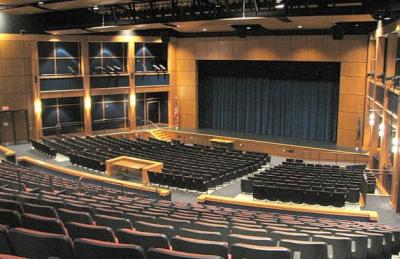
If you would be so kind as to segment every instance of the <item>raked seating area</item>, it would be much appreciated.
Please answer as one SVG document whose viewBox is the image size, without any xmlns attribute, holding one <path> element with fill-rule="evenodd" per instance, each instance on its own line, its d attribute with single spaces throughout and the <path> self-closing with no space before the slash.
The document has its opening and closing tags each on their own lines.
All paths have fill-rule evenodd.
<svg viewBox="0 0 400 259">
<path fill-rule="evenodd" d="M 0 165 L 2 185 L 0 189 L 0 253 L 7 253 L 30 258 L 46 258 L 50 256 L 64 258 L 93 258 L 100 254 L 107 258 L 226 258 L 230 255 L 234 258 L 290 258 L 295 253 L 300 253 L 302 258 L 349 258 L 389 258 L 400 251 L 400 230 L 388 225 L 368 222 L 294 215 L 287 213 L 262 212 L 255 209 L 237 209 L 221 206 L 215 206 L 155 199 L 128 192 L 121 192 L 111 189 L 98 189 L 86 184 L 77 188 L 72 179 L 70 184 L 75 187 L 64 190 L 46 188 L 46 183 L 30 185 L 36 179 L 50 178 L 50 174 L 20 167 L 3 161 Z M 52 176 L 52 180 L 57 182 L 56 178 Z"/>
</svg>

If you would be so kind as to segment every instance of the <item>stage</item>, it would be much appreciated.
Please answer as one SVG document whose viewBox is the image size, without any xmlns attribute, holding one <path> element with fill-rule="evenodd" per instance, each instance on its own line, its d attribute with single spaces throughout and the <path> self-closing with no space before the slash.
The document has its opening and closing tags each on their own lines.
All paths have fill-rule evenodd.
<svg viewBox="0 0 400 259">
<path fill-rule="evenodd" d="M 353 148 L 337 146 L 335 143 L 304 139 L 298 138 L 269 136 L 260 134 L 255 134 L 209 129 L 189 129 L 161 128 L 173 139 L 181 140 L 186 143 L 210 145 L 210 139 L 217 138 L 234 141 L 234 148 L 247 151 L 262 152 L 270 153 L 271 155 L 301 159 L 307 160 L 336 162 L 334 161 L 351 162 L 356 164 L 368 162 L 368 156 L 366 151 L 362 150 L 356 150 Z"/>
</svg>

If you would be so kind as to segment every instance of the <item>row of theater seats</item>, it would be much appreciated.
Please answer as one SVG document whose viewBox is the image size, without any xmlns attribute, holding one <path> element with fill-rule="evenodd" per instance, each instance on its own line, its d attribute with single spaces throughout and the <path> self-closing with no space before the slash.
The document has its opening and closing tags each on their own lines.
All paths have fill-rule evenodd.
<svg viewBox="0 0 400 259">
<path fill-rule="evenodd" d="M 44 241 L 39 237 L 32 238 L 32 233 L 25 233 L 28 229 L 41 232 L 37 235 L 58 235 L 60 239 L 75 241 L 75 254 L 78 246 L 89 247 L 79 251 L 81 258 L 93 258 L 93 253 L 101 254 L 106 253 L 117 255 L 121 243 L 126 242 L 138 246 L 135 251 L 141 251 L 151 258 L 200 258 L 192 255 L 163 255 L 159 257 L 151 257 L 154 248 L 165 249 L 157 253 L 177 253 L 176 250 L 221 256 L 226 259 L 230 253 L 238 258 L 257 258 L 258 254 L 264 258 L 275 258 L 277 252 L 281 253 L 282 258 L 289 258 L 289 253 L 300 252 L 306 259 L 327 258 L 328 250 L 331 258 L 387 258 L 400 251 L 400 231 L 394 227 L 370 222 L 351 221 L 263 212 L 255 210 L 237 209 L 220 206 L 214 206 L 157 200 L 143 197 L 116 195 L 112 192 L 102 193 L 90 193 L 75 192 L 67 194 L 38 190 L 34 193 L 13 188 L 12 184 L 0 187 L 0 224 L 8 225 L 11 231 L 25 231 L 18 240 L 27 240 L 20 246 L 35 247 L 17 255 L 33 258 L 42 258 L 35 254 L 35 249 L 54 254 L 53 241 Z M 0 163 L 8 168 L 9 172 L 13 168 L 20 171 L 21 167 Z M 15 244 L 9 242 L 2 245 L 11 247 L 11 252 Z M 122 241 L 122 233 L 126 234 L 129 241 Z M 30 239 L 23 239 L 27 234 Z M 27 251 L 34 254 L 23 254 Z M 172 245 L 173 250 L 167 250 Z"/>
<path fill-rule="evenodd" d="M 312 204 L 317 204 L 327 206 L 343 207 L 346 201 L 352 203 L 359 203 L 360 193 L 365 193 L 367 184 L 362 171 L 348 168 L 341 168 L 337 166 L 325 165 L 306 164 L 301 160 L 295 160 L 289 159 L 280 165 L 258 173 L 246 179 L 242 179 L 241 186 L 242 192 L 249 193 L 253 193 L 254 199 L 288 202 Z"/>
<path fill-rule="evenodd" d="M 151 160 L 162 162 L 164 163 L 164 171 L 173 176 L 166 181 L 157 178 L 155 183 L 170 185 L 176 188 L 178 184 L 174 177 L 179 181 L 183 177 L 189 176 L 196 179 L 192 181 L 202 181 L 202 189 L 211 188 L 255 171 L 263 165 L 270 161 L 270 157 L 266 154 L 247 152 L 196 145 L 186 145 L 178 141 L 166 142 L 154 139 L 145 140 L 139 139 L 133 140 L 122 138 L 119 139 L 108 136 L 84 137 L 76 137 L 64 136 L 53 140 L 45 139 L 44 142 L 53 147 L 59 152 L 69 156 L 71 163 L 95 170 L 104 171 L 105 167 L 105 161 L 114 157 L 126 155 Z M 191 183 L 189 183 L 188 190 L 191 186 Z M 188 182 L 192 182 L 189 177 Z"/>
<path fill-rule="evenodd" d="M 13 228 L 20 227 L 37 231 L 61 235 L 59 238 L 75 240 L 79 238 L 86 238 L 113 243 L 130 242 L 141 247 L 146 251 L 151 247 L 168 248 L 166 244 L 171 244 L 174 249 L 182 251 L 211 254 L 227 258 L 228 253 L 234 253 L 235 244 L 245 244 L 254 247 L 245 253 L 266 253 L 278 248 L 276 246 L 286 247 L 290 252 L 297 251 L 302 252 L 305 258 L 323 258 L 328 252 L 327 246 L 332 247 L 333 258 L 389 258 L 391 254 L 399 252 L 400 231 L 392 227 L 375 223 L 339 220 L 254 211 L 190 204 L 140 198 L 135 199 L 103 195 L 91 196 L 80 193 L 69 195 L 58 194 L 50 198 L 47 193 L 37 195 L 18 192 L 14 192 L 1 193 L 0 208 L 0 222 Z M 131 241 L 122 241 L 124 233 Z M 33 240 L 27 243 L 34 244 Z M 115 245 L 105 244 L 109 247 Z M 53 199 L 52 204 L 48 199 Z"/>
<path fill-rule="evenodd" d="M 56 156 L 57 152 L 56 150 L 45 143 L 36 141 L 37 140 L 29 139 L 33 148 L 42 153 L 49 156 L 54 158 Z"/>
</svg>

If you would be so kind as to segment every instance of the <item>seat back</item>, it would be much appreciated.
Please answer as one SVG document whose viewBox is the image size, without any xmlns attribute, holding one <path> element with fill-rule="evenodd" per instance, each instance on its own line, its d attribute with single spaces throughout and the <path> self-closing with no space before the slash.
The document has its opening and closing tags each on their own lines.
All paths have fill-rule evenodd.
<svg viewBox="0 0 400 259">
<path fill-rule="evenodd" d="M 112 228 L 114 230 L 112 231 L 117 231 L 119 229 L 128 228 L 126 229 L 131 229 L 133 228 L 131 223 L 129 219 L 103 215 L 95 215 L 95 219 L 96 225 L 103 226 L 107 226 Z"/>
<path fill-rule="evenodd" d="M 119 243 L 132 244 L 138 245 L 142 246 L 145 251 L 152 247 L 157 248 L 162 248 L 169 249 L 170 245 L 167 236 L 162 234 L 143 232 L 138 231 L 129 229 L 121 229 L 115 232 Z"/>
<path fill-rule="evenodd" d="M 226 243 L 213 241 L 203 240 L 184 237 L 176 236 L 171 239 L 171 245 L 174 250 L 185 252 L 202 254 L 215 255 L 220 256 L 224 258 L 228 258 L 228 247 Z"/>
<path fill-rule="evenodd" d="M 290 259 L 290 253 L 288 249 L 283 247 L 267 246 L 259 246 L 243 244 L 234 244 L 231 249 L 231 259 L 243 259 L 247 258 L 256 259 Z"/>
<path fill-rule="evenodd" d="M 267 235 L 267 231 L 264 229 L 256 229 L 244 227 L 237 226 L 233 226 L 232 228 L 231 226 L 231 233 L 236 234 L 252 236 L 266 237 Z"/>
<path fill-rule="evenodd" d="M 169 249 L 155 248 L 150 248 L 147 253 L 148 258 L 151 259 L 222 259 L 222 257 L 218 256 L 210 255 L 206 255 L 190 253 L 183 252 L 170 250 Z"/>
<path fill-rule="evenodd" d="M 170 238 L 175 234 L 175 228 L 169 225 L 163 225 L 145 222 L 141 221 L 138 221 L 134 223 L 134 225 L 135 229 L 139 231 L 146 232 L 163 234 Z"/>
<path fill-rule="evenodd" d="M 350 238 L 337 236 L 316 235 L 313 237 L 313 241 L 321 241 L 326 243 L 327 245 L 332 247 L 332 255 L 327 255 L 331 258 L 351 259 L 352 254 L 351 253 L 351 247 L 352 243 Z"/>
<path fill-rule="evenodd" d="M 193 224 L 193 228 L 194 228 L 205 231 L 219 232 L 222 236 L 224 241 L 226 241 L 229 233 L 229 228 L 225 225 L 216 224 L 201 222 L 196 222 Z"/>
<path fill-rule="evenodd" d="M 42 216 L 51 218 L 55 218 L 57 219 L 59 218 L 57 212 L 54 208 L 55 207 L 40 205 L 29 203 L 25 203 L 23 204 L 24 212 L 27 213 Z"/>
<path fill-rule="evenodd" d="M 83 238 L 77 238 L 74 242 L 75 252 L 76 258 L 82 259 L 103 258 L 103 259 L 110 258 L 132 258 L 143 259 L 145 258 L 145 254 L 143 250 L 140 246 L 129 244 L 119 244 L 111 242 L 100 241 L 91 239 Z"/>
<path fill-rule="evenodd" d="M 92 225 L 93 223 L 93 219 L 89 212 L 82 212 L 70 210 L 68 209 L 61 208 L 57 210 L 59 217 L 64 224 L 71 222 L 75 222 L 80 223 Z"/>
<path fill-rule="evenodd" d="M 32 214 L 25 213 L 23 214 L 22 215 L 22 226 L 25 228 L 44 232 L 57 234 L 61 234 L 66 235 L 67 233 L 65 228 L 64 225 L 61 220 L 54 218 L 45 217 Z"/>
<path fill-rule="evenodd" d="M 290 251 L 292 258 L 309 259 L 328 259 L 328 253 L 327 244 L 323 242 L 314 242 L 306 241 L 292 240 L 284 239 L 280 241 L 280 246 L 288 248 Z M 295 256 L 298 252 L 301 256 Z"/>
<path fill-rule="evenodd" d="M 115 237 L 113 231 L 110 227 L 98 226 L 79 223 L 74 222 L 66 223 L 66 227 L 68 231 L 69 235 L 73 240 L 77 238 L 86 238 L 104 241 L 111 242 L 115 242 Z"/>
<path fill-rule="evenodd" d="M 12 254 L 12 251 L 9 242 L 9 235 L 8 230 L 6 226 L 0 225 L 0 254 Z"/>
<path fill-rule="evenodd" d="M 191 226 L 191 222 L 187 220 L 183 220 L 170 218 L 166 217 L 160 217 L 157 219 L 157 223 L 165 225 L 170 225 L 174 227 L 175 229 L 186 228 L 190 227 Z"/>
<path fill-rule="evenodd" d="M 308 241 L 310 240 L 310 236 L 309 235 L 305 233 L 292 232 L 276 231 L 272 231 L 274 232 L 267 234 L 276 242 L 274 243 L 279 244 L 279 241 L 283 239 L 291 239 L 295 240 Z"/>
<path fill-rule="evenodd" d="M 20 227 L 21 225 L 21 216 L 19 212 L 14 210 L 2 209 L 0 209 L 0 224 L 6 225 L 13 228 L 16 227 Z"/>
<path fill-rule="evenodd" d="M 218 232 L 203 231 L 199 230 L 185 228 L 181 228 L 178 232 L 179 236 L 187 237 L 192 238 L 206 240 L 213 241 L 217 241 L 221 242 L 224 240 L 223 239 L 222 235 Z"/>
<path fill-rule="evenodd" d="M 58 234 L 46 233 L 38 231 L 21 228 L 10 229 L 9 235 L 11 247 L 15 255 L 19 256 L 26 257 L 33 259 L 39 259 L 53 257 L 67 259 L 74 259 L 73 249 L 73 245 L 71 239 L 67 236 Z"/>
<path fill-rule="evenodd" d="M 229 248 L 231 248 L 235 243 L 250 244 L 248 245 L 267 246 L 272 246 L 274 245 L 274 241 L 270 238 L 266 237 L 252 236 L 237 234 L 231 234 L 228 236 L 228 240 Z"/>
<path fill-rule="evenodd" d="M 340 233 L 336 233 L 335 235 L 340 236 L 351 238 L 352 242 L 352 259 L 358 259 L 365 258 L 367 257 L 368 249 L 368 236 L 359 234 Z"/>
<path fill-rule="evenodd" d="M 22 214 L 24 211 L 21 202 L 12 200 L 5 199 L 1 199 L 0 197 L 0 209 L 4 209 L 13 210 L 17 211 Z"/>
<path fill-rule="evenodd" d="M 125 217 L 129 219 L 132 223 L 133 224 L 138 221 L 153 223 L 157 223 L 156 217 L 152 216 L 145 215 L 134 213 L 127 213 L 126 212 Z"/>
</svg>

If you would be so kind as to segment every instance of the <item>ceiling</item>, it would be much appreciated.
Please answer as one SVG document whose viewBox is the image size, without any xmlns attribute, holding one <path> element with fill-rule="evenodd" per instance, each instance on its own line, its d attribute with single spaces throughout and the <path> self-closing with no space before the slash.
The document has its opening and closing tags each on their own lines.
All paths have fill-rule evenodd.
<svg viewBox="0 0 400 259">
<path fill-rule="evenodd" d="M 11 22 L 9 27 L 0 31 L 7 32 L 23 31 L 29 33 L 74 34 L 101 33 L 115 33 L 126 30 L 134 30 L 140 32 L 157 33 L 166 31 L 177 35 L 194 34 L 192 33 L 208 34 L 224 32 L 234 32 L 242 28 L 265 33 L 284 32 L 302 33 L 308 31 L 323 31 L 327 32 L 339 26 L 344 33 L 354 34 L 367 33 L 376 28 L 375 20 L 385 18 L 386 23 L 397 18 L 400 10 L 400 1 L 396 0 L 311 0 L 305 1 L 283 0 L 120 0 L 5 0 L 0 0 L 0 15 L 6 16 Z"/>
</svg>

